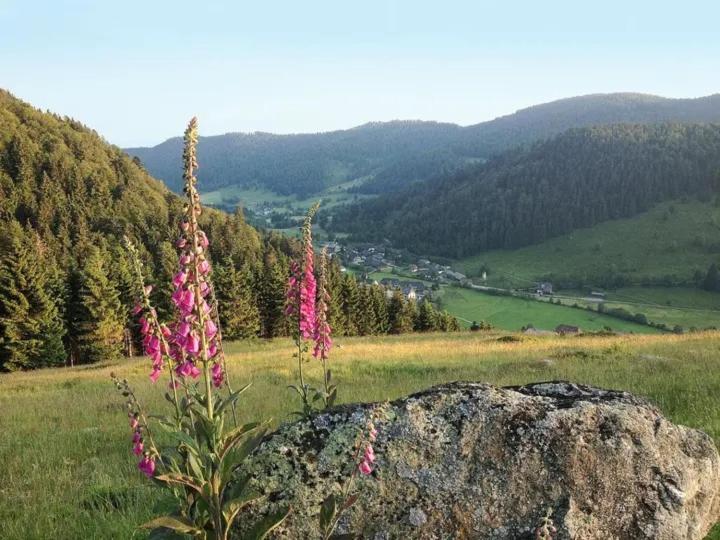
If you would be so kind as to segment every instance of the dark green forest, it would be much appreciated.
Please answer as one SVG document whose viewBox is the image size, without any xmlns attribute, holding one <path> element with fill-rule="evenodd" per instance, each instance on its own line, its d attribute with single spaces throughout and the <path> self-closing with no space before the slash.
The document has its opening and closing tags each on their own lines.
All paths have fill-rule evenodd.
<svg viewBox="0 0 720 540">
<path fill-rule="evenodd" d="M 230 185 L 264 188 L 283 195 L 308 196 L 340 183 L 373 174 L 388 165 L 402 160 L 408 155 L 421 154 L 449 143 L 460 129 L 457 125 L 432 122 L 399 121 L 384 123 L 371 123 L 351 129 L 317 134 L 277 135 L 266 133 L 234 133 L 199 138 L 207 159 L 202 171 L 207 191 Z M 172 138 L 152 148 L 130 148 L 128 153 L 139 158 L 154 176 L 163 180 L 172 189 L 178 191 L 182 188 L 180 161 L 182 142 L 180 138 Z"/>
<path fill-rule="evenodd" d="M 170 313 L 171 278 L 178 266 L 174 243 L 183 202 L 121 150 L 75 120 L 39 111 L 0 89 L 0 371 L 94 362 L 139 352 L 137 327 L 130 314 L 138 290 L 122 239 L 127 234 L 138 246 L 149 283 L 154 284 L 153 301 L 163 316 Z M 246 223 L 241 212 L 230 215 L 209 208 L 201 215 L 201 224 L 211 241 L 221 322 L 227 338 L 286 336 L 289 327 L 283 312 L 289 259 L 299 251 L 295 240 L 256 230 Z M 331 317 L 336 335 L 369 334 L 429 329 L 414 304 L 403 301 L 399 311 L 384 290 L 363 286 L 331 265 Z M 445 313 L 434 313 L 432 329 L 454 329 L 457 323 Z M 412 324 L 403 326 L 396 321 L 411 314 Z"/>
<path fill-rule="evenodd" d="M 571 128 L 620 123 L 683 123 L 720 122 L 720 95 L 691 99 L 671 99 L 641 94 L 618 93 L 579 96 L 530 107 L 496 119 L 465 127 L 445 123 L 410 121 L 376 122 L 351 129 L 317 134 L 277 135 L 265 133 L 236 133 L 200 138 L 207 157 L 202 171 L 206 190 L 232 185 L 267 189 L 283 195 L 308 196 L 340 183 L 361 179 L 350 191 L 366 194 L 380 194 L 398 191 L 415 182 L 444 177 L 509 149 L 557 135 Z M 127 151 L 142 161 L 152 175 L 164 181 L 176 192 L 182 187 L 179 162 L 183 145 L 179 138 L 173 138 L 151 148 L 132 148 Z"/>
<path fill-rule="evenodd" d="M 625 124 L 573 129 L 551 139 L 532 146 L 509 151 L 486 162 L 450 175 L 410 186 L 401 192 L 336 209 L 332 217 L 324 215 L 323 224 L 330 230 L 350 233 L 355 240 L 390 239 L 394 244 L 418 253 L 460 258 L 494 248 L 514 248 L 538 243 L 555 236 L 609 220 L 633 216 L 662 201 L 690 195 L 709 200 L 718 190 L 720 182 L 720 125 L 702 124 L 670 124 L 636 125 Z"/>
</svg>

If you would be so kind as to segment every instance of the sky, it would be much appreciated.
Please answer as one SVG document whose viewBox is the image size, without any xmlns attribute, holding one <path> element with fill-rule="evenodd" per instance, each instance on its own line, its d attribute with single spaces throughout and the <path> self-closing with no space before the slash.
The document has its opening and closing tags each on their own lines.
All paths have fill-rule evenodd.
<svg viewBox="0 0 720 540">
<path fill-rule="evenodd" d="M 197 114 L 203 136 L 236 131 L 265 131 L 279 133 L 315 132 L 348 128 L 370 121 L 417 119 L 473 124 L 536 104 L 575 95 L 603 92 L 634 91 L 673 97 L 696 97 L 720 92 L 720 3 L 715 1 L 537 1 L 311 0 L 202 1 L 126 0 L 122 2 L 63 0 L 0 0 L 0 86 L 38 107 L 76 118 L 119 146 L 150 146 L 181 133 L 188 119 Z"/>
</svg>

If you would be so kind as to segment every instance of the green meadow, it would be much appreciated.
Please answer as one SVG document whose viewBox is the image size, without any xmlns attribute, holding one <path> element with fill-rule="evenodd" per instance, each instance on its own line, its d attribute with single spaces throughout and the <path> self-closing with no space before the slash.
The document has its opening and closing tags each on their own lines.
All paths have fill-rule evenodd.
<svg viewBox="0 0 720 540">
<path fill-rule="evenodd" d="M 711 262 L 720 262 L 720 207 L 712 203 L 688 200 L 663 203 L 649 211 L 632 218 L 615 220 L 570 233 L 535 245 L 513 250 L 493 250 L 459 261 L 456 265 L 469 275 L 478 276 L 484 265 L 488 270 L 488 284 L 503 287 L 525 287 L 539 279 L 550 276 L 556 279 L 581 279 L 587 282 L 598 282 L 612 275 L 622 275 L 628 285 L 670 278 L 681 281 L 692 281 L 695 271 L 705 272 Z"/>
<path fill-rule="evenodd" d="M 146 538 L 136 527 L 161 511 L 167 504 L 139 473 L 130 450 L 130 436 L 123 400 L 108 379 L 112 370 L 134 384 L 138 397 L 154 414 L 166 407 L 162 386 L 152 386 L 148 379 L 149 360 L 137 358 L 116 363 L 0 375 L 0 426 L 4 435 L 0 440 L 0 518 L 2 539 Z M 633 335 L 598 337 L 533 337 L 489 332 L 451 334 L 431 334 L 388 337 L 338 339 L 333 355 L 333 367 L 342 402 L 392 399 L 445 381 L 470 380 L 505 385 L 560 379 L 631 391 L 652 400 L 672 421 L 704 430 L 720 443 L 720 334 L 713 332 L 682 335 Z M 290 340 L 228 343 L 229 370 L 234 384 L 252 383 L 239 409 L 242 420 L 273 418 L 274 423 L 284 422 L 298 405 L 294 393 L 285 387 L 296 378 Z M 309 363 L 309 378 L 319 379 L 319 365 Z"/>
</svg>

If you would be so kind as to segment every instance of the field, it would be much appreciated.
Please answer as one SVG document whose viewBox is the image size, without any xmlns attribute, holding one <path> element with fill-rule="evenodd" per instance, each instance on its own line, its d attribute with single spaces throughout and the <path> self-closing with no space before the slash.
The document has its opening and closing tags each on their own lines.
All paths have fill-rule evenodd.
<svg viewBox="0 0 720 540">
<path fill-rule="evenodd" d="M 3 539 L 144 538 L 134 527 L 161 511 L 165 502 L 142 479 L 129 452 L 129 434 L 122 400 L 108 380 L 111 370 L 134 383 L 140 399 L 155 411 L 166 405 L 160 388 L 151 386 L 147 378 L 148 360 L 132 359 L 119 363 L 0 376 L 0 425 L 4 434 L 0 441 L 0 520 Z M 685 335 L 630 335 L 619 337 L 519 337 L 517 342 L 498 341 L 499 333 L 473 333 L 414 335 L 395 337 L 340 339 L 334 355 L 334 367 L 342 401 L 363 401 L 391 399 L 438 383 L 456 380 L 473 380 L 505 385 L 555 379 L 565 379 L 635 392 L 652 400 L 675 422 L 703 429 L 720 443 L 720 334 L 710 332 Z M 229 344 L 230 370 L 236 385 L 252 382 L 240 411 L 243 419 L 274 418 L 276 423 L 285 420 L 298 403 L 286 386 L 295 377 L 289 340 Z M 318 365 L 310 365 L 311 378 L 319 375 Z"/>
<path fill-rule="evenodd" d="M 630 287 L 607 291 L 605 305 L 608 309 L 618 307 L 623 308 L 632 313 L 642 312 L 651 321 L 666 324 L 670 327 L 678 325 L 686 329 L 702 329 L 710 327 L 720 327 L 720 294 L 695 288 Z M 562 291 L 559 296 L 563 302 L 572 303 L 577 302 L 582 305 L 596 305 L 596 303 L 583 301 L 584 292 Z M 569 299 L 564 296 L 572 294 L 580 295 Z"/>
<path fill-rule="evenodd" d="M 629 286 L 673 276 L 681 281 L 690 281 L 696 269 L 705 273 L 710 263 L 720 261 L 720 207 L 710 203 L 676 201 L 659 205 L 650 211 L 633 218 L 607 222 L 588 229 L 581 229 L 534 246 L 513 250 L 493 250 L 458 262 L 456 266 L 469 275 L 479 275 L 482 265 L 488 266 L 488 284 L 503 287 L 526 287 L 542 277 L 551 276 L 555 279 L 582 279 L 587 282 L 597 282 L 613 275 L 623 275 Z"/>
<path fill-rule="evenodd" d="M 608 327 L 615 331 L 641 333 L 657 333 L 654 328 L 591 311 L 565 306 L 554 305 L 547 302 L 506 296 L 496 296 L 458 287 L 443 287 L 440 298 L 442 307 L 465 323 L 484 320 L 496 327 L 507 330 L 517 330 L 531 323 L 536 329 L 551 330 L 561 324 L 577 326 L 586 331 L 596 331 Z"/>
<path fill-rule="evenodd" d="M 267 203 L 280 211 L 291 207 L 295 208 L 306 209 L 321 199 L 323 208 L 327 208 L 344 203 L 367 198 L 367 195 L 348 193 L 347 189 L 362 182 L 366 178 L 361 178 L 333 186 L 320 193 L 307 198 L 300 198 L 294 195 L 281 195 L 265 189 L 252 189 L 234 185 L 225 187 L 202 194 L 202 201 L 206 204 L 227 207 L 233 207 L 239 204 L 246 208 L 252 208 Z"/>
</svg>

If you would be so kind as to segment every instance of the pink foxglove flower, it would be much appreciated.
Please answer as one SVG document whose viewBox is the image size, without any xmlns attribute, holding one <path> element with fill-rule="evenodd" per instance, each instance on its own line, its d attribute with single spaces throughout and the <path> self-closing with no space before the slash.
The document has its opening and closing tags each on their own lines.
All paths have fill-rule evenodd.
<svg viewBox="0 0 720 540">
<path fill-rule="evenodd" d="M 213 380 L 213 384 L 218 388 L 222 386 L 223 381 L 224 377 L 222 368 L 220 364 L 216 362 L 213 366 L 211 371 Z"/>
<path fill-rule="evenodd" d="M 363 460 L 358 467 L 360 472 L 364 475 L 369 475 L 372 473 L 372 469 L 370 465 L 367 461 Z"/>
<path fill-rule="evenodd" d="M 143 459 L 139 462 L 138 467 L 148 478 L 152 478 L 154 476 L 155 468 L 155 463 L 154 458 L 150 457 L 146 455 Z"/>
</svg>

